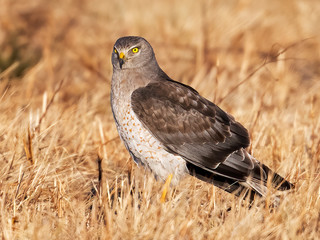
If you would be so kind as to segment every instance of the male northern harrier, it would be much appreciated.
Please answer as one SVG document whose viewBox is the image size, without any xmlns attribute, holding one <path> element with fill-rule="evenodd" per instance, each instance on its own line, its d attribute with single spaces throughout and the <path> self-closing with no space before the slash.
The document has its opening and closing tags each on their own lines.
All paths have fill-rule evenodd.
<svg viewBox="0 0 320 240">
<path fill-rule="evenodd" d="M 238 195 L 245 190 L 251 190 L 255 194 L 265 196 L 267 192 L 267 183 L 268 179 L 274 188 L 281 190 L 290 189 L 293 185 L 251 156 L 245 149 L 250 143 L 248 131 L 230 115 L 208 100 L 201 96 L 191 87 L 173 80 L 158 66 L 152 46 L 142 37 L 129 36 L 118 39 L 115 44 L 112 55 L 113 74 L 111 88 L 111 100 L 112 110 L 119 134 L 134 161 L 150 169 L 156 177 L 164 180 L 169 176 L 173 176 L 172 181 L 174 185 L 185 174 L 190 174 L 204 181 L 209 182 L 228 192 L 232 192 Z"/>
</svg>

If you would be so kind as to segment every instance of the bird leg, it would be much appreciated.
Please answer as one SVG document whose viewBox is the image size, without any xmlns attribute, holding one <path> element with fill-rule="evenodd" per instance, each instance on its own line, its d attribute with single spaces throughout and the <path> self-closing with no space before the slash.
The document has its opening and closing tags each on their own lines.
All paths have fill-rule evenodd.
<svg viewBox="0 0 320 240">
<path fill-rule="evenodd" d="M 163 191 L 160 199 L 160 200 L 163 204 L 165 201 L 168 190 L 169 187 L 173 176 L 173 174 L 169 174 L 169 176 L 168 176 L 164 185 Z"/>
</svg>

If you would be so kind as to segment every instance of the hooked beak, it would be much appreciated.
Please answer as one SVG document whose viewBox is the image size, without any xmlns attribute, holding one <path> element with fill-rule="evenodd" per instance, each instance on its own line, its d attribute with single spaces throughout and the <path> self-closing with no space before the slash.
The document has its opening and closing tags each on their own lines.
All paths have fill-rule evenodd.
<svg viewBox="0 0 320 240">
<path fill-rule="evenodd" d="M 120 69 L 122 69 L 122 65 L 126 62 L 124 60 L 125 56 L 123 52 L 122 51 L 119 55 L 119 61 Z"/>
</svg>

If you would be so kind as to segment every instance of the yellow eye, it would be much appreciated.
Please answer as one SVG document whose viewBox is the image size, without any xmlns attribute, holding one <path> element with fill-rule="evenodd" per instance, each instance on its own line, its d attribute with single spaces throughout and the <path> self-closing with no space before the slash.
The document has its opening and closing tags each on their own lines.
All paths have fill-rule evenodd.
<svg viewBox="0 0 320 240">
<path fill-rule="evenodd" d="M 114 53 L 116 53 L 117 55 L 118 52 L 114 47 Z"/>
<path fill-rule="evenodd" d="M 133 54 L 134 53 L 137 53 L 139 50 L 140 49 L 136 47 L 132 49 Z"/>
</svg>

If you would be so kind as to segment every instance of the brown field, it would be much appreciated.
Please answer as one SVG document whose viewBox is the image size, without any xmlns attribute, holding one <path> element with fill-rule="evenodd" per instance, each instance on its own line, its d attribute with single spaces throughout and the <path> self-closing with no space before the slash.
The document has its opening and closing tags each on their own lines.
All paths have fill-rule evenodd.
<svg viewBox="0 0 320 240">
<path fill-rule="evenodd" d="M 320 4 L 318 0 L 250 1 L 210 1 L 174 0 L 152 1 L 144 0 L 132 1 L 72 0 L 63 1 L 29 0 L 1 0 L 0 8 L 0 239 L 13 239 L 320 239 L 320 233 Z M 153 46 L 160 66 L 174 79 L 190 85 L 231 114 L 249 130 L 252 141 L 249 150 L 255 157 L 278 172 L 296 185 L 296 189 L 282 194 L 279 208 L 271 209 L 258 198 L 249 209 L 248 203 L 211 185 L 190 177 L 170 189 L 165 204 L 159 201 L 164 183 L 154 179 L 153 175 L 134 165 L 118 136 L 111 112 L 109 97 L 112 68 L 110 61 L 113 43 L 123 35 L 139 35 L 145 37 Z"/>
</svg>

